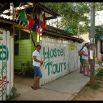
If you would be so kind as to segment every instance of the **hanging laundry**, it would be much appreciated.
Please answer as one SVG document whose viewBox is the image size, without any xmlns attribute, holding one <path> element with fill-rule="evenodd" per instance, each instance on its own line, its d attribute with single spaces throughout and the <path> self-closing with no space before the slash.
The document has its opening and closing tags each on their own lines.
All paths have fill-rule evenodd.
<svg viewBox="0 0 103 103">
<path fill-rule="evenodd" d="M 44 12 L 43 17 L 43 24 L 42 25 L 43 29 L 46 29 L 46 17 Z"/>
<path fill-rule="evenodd" d="M 37 29 L 37 31 L 40 35 L 41 34 L 43 30 L 41 26 L 40 25 Z"/>
<path fill-rule="evenodd" d="M 37 31 L 37 30 L 39 26 L 39 19 L 37 15 L 36 14 L 34 20 L 35 22 L 32 28 L 32 31 Z"/>
<path fill-rule="evenodd" d="M 25 10 L 26 13 L 30 15 L 32 11 L 29 7 L 28 9 Z"/>
<path fill-rule="evenodd" d="M 35 22 L 32 14 L 31 14 L 29 15 L 28 16 L 28 28 L 30 31 L 33 27 Z"/>
<path fill-rule="evenodd" d="M 40 35 L 41 34 L 43 29 L 42 30 L 41 23 L 42 21 L 43 23 L 43 18 L 41 14 L 40 12 L 37 16 L 39 24 L 38 25 L 36 33 L 37 31 Z"/>
<path fill-rule="evenodd" d="M 40 24 L 43 30 L 46 28 L 46 22 L 45 13 L 44 13 L 40 15 Z"/>
<path fill-rule="evenodd" d="M 28 22 L 27 21 L 27 16 L 24 9 L 20 11 L 20 14 L 19 18 L 20 22 L 24 22 L 22 23 L 26 26 Z"/>
<path fill-rule="evenodd" d="M 42 23 L 43 21 L 43 17 L 42 13 L 40 13 L 39 18 Z"/>
</svg>

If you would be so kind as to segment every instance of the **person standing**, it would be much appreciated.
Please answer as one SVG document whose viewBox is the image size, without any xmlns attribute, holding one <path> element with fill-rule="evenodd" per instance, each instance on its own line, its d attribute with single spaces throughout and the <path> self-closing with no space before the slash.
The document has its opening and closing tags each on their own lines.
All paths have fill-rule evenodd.
<svg viewBox="0 0 103 103">
<path fill-rule="evenodd" d="M 82 51 L 85 46 L 84 44 L 80 50 L 79 50 L 80 62 L 80 73 L 84 73 L 84 59 L 82 58 L 83 52 L 84 51 Z"/>
<path fill-rule="evenodd" d="M 86 44 L 85 42 L 85 46 L 82 51 L 84 51 L 81 53 L 83 53 L 82 57 L 84 61 L 84 75 L 86 76 L 90 76 L 90 72 L 89 61 L 89 49 L 90 45 L 88 41 Z"/>
<path fill-rule="evenodd" d="M 36 48 L 36 49 L 32 54 L 33 63 L 34 77 L 34 82 L 32 86 L 30 87 L 35 90 L 40 88 L 39 83 L 40 85 L 40 78 L 42 78 L 42 74 L 40 66 L 43 64 L 43 60 L 41 58 L 40 53 L 41 45 L 37 45 Z"/>
</svg>

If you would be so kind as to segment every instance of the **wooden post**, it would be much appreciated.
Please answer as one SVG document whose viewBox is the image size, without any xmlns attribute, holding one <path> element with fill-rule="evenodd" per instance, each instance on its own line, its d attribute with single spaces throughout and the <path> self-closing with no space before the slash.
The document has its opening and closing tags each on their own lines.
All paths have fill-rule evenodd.
<svg viewBox="0 0 103 103">
<path fill-rule="evenodd" d="M 91 70 L 90 75 L 90 83 L 92 86 L 95 85 L 95 46 L 94 48 L 95 42 L 95 3 L 93 3 L 95 2 L 91 3 L 91 22 L 90 35 L 90 45 L 91 43 L 90 50 L 90 68 Z"/>
</svg>

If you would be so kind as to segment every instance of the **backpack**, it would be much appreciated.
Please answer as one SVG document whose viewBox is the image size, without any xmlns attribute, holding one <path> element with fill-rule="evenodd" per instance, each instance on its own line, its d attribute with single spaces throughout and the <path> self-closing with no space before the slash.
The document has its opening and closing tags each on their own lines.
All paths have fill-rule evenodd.
<svg viewBox="0 0 103 103">
<path fill-rule="evenodd" d="M 82 50 L 79 50 L 78 55 L 81 56 L 82 54 Z"/>
<path fill-rule="evenodd" d="M 78 52 L 78 55 L 81 56 L 82 54 L 82 50 L 81 48 Z"/>
<path fill-rule="evenodd" d="M 82 51 L 85 46 L 84 46 L 78 51 L 78 55 L 81 56 L 83 53 L 83 51 Z"/>
</svg>

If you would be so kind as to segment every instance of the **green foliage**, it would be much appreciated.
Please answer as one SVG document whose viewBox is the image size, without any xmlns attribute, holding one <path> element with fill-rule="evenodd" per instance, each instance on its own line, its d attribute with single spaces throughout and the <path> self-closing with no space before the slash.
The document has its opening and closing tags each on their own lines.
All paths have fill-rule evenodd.
<svg viewBox="0 0 103 103">
<path fill-rule="evenodd" d="M 96 79 L 102 79 L 103 77 L 103 69 L 102 67 L 96 75 Z"/>
<path fill-rule="evenodd" d="M 96 31 L 95 36 L 95 41 L 98 42 L 96 41 L 100 40 L 100 36 L 103 35 L 103 26 L 96 26 L 95 29 L 95 33 Z"/>
<path fill-rule="evenodd" d="M 91 85 L 90 82 L 87 84 L 87 87 L 89 87 L 94 90 L 99 89 L 101 87 L 103 78 L 103 68 L 98 68 L 98 72 L 95 77 L 96 78 L 95 85 Z"/>
<path fill-rule="evenodd" d="M 71 34 L 71 36 L 76 35 L 77 31 L 76 33 L 76 25 L 70 24 L 72 25 L 66 25 L 64 28 L 64 29 L 66 32 Z"/>
<path fill-rule="evenodd" d="M 96 11 L 98 11 L 103 10 L 103 2 L 97 2 L 95 3 Z"/>
<path fill-rule="evenodd" d="M 89 13 L 90 10 L 89 9 L 87 3 L 82 2 L 78 3 L 66 2 L 67 3 L 63 2 L 59 3 L 59 2 L 56 3 L 50 2 L 46 3 L 41 3 L 48 7 L 52 10 L 60 14 L 63 18 L 62 23 L 63 24 L 60 24 L 64 26 L 64 30 L 67 32 L 69 32 L 73 34 L 73 35 L 77 35 L 78 33 L 78 26 L 79 28 L 79 32 L 80 34 L 84 32 L 87 32 L 88 30 L 88 19 L 85 15 L 84 17 L 84 13 Z M 84 21 L 85 25 L 86 26 L 79 26 L 79 22 L 81 21 Z"/>
<path fill-rule="evenodd" d="M 99 59 L 97 59 L 96 62 L 98 64 L 101 66 L 102 66 L 103 61 Z"/>
<path fill-rule="evenodd" d="M 96 75 L 96 81 L 95 85 L 91 86 L 93 85 L 88 84 L 87 86 L 88 86 L 93 89 L 99 89 L 101 86 L 101 81 L 103 78 L 103 68 L 99 68 L 99 70 L 97 74 Z"/>
<path fill-rule="evenodd" d="M 58 3 L 50 2 L 45 3 L 43 2 L 44 3 L 40 2 L 47 7 L 48 7 L 52 10 L 58 13 L 63 17 L 62 24 L 60 24 L 60 25 L 64 26 L 64 30 L 67 32 L 73 33 L 71 34 L 73 35 L 77 35 L 79 33 L 79 35 L 85 32 L 89 32 L 88 22 L 90 22 L 87 17 L 88 16 L 85 16 L 83 15 L 90 12 L 90 4 L 87 2 L 88 3 L 84 2 L 75 3 L 71 2 L 56 2 Z M 96 43 L 102 33 L 103 29 L 103 27 L 98 28 L 97 26 L 96 31 L 96 36 L 95 34 L 96 41 Z M 103 10 L 103 3 L 101 2 L 96 2 L 95 5 L 95 9 L 96 11 L 101 10 Z M 79 23 L 81 21 L 82 21 L 86 24 L 84 26 L 80 26 Z M 79 27 L 79 31 L 78 30 Z"/>
</svg>

